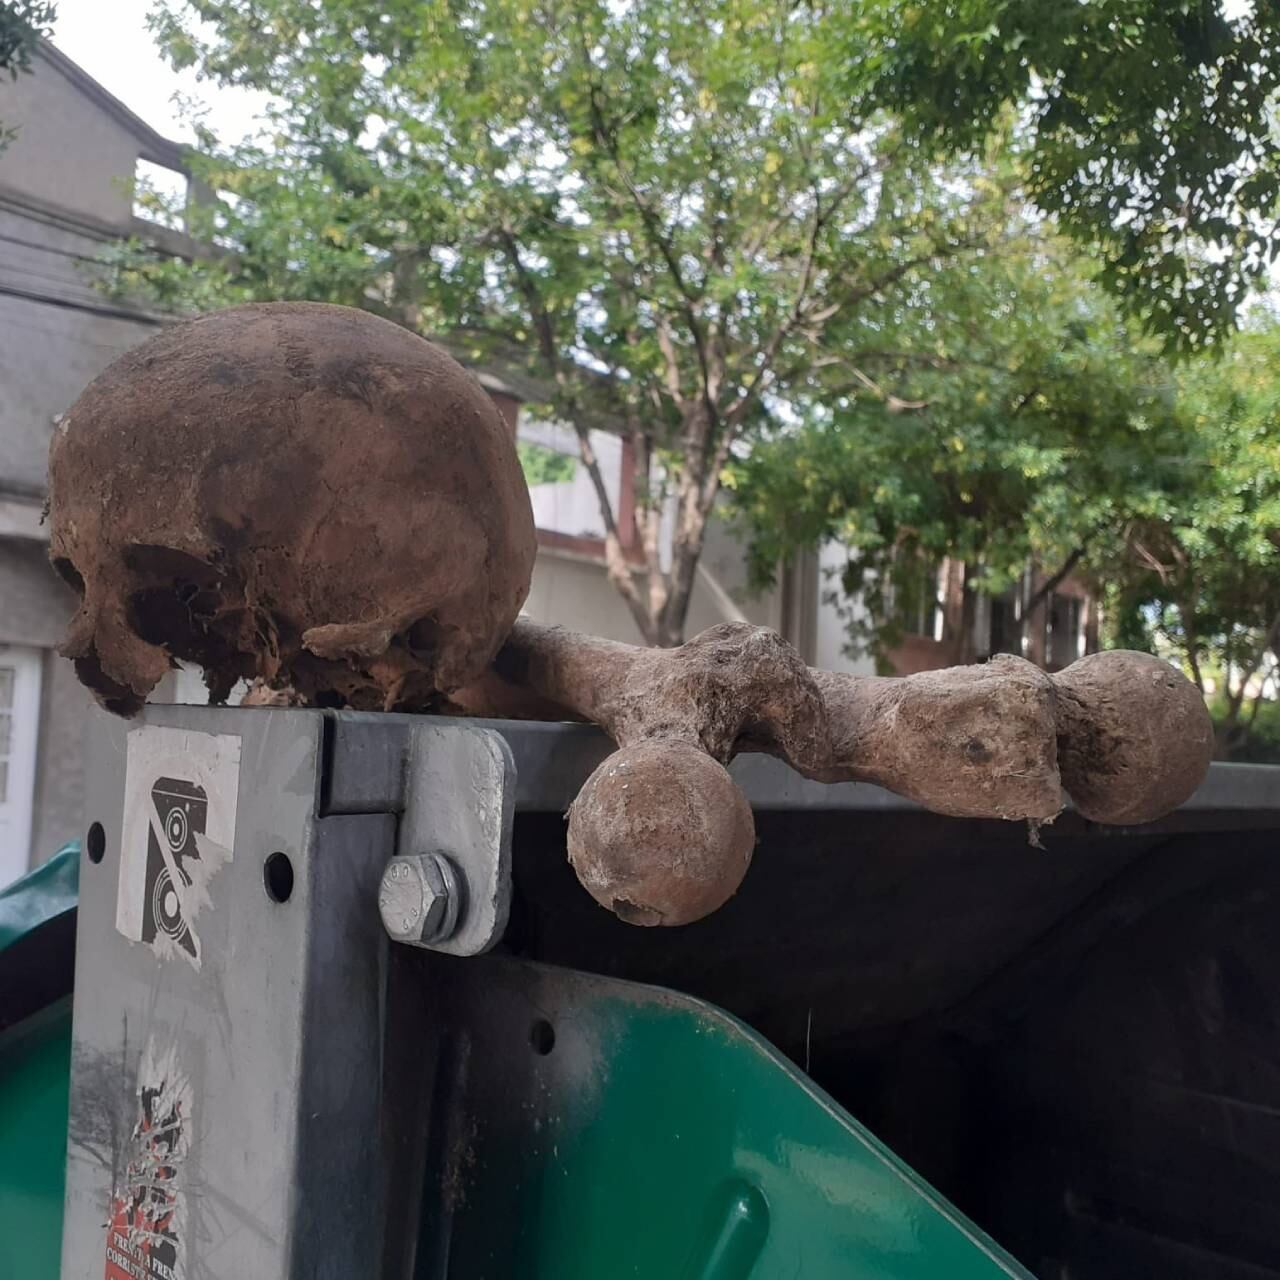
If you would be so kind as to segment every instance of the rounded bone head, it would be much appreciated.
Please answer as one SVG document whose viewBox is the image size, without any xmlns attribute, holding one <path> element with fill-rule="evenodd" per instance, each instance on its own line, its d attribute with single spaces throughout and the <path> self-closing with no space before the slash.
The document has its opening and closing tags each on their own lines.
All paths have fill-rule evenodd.
<svg viewBox="0 0 1280 1280">
<path fill-rule="evenodd" d="M 527 594 L 536 544 L 529 497 L 508 427 L 479 385 L 444 351 L 391 323 L 352 308 L 287 302 L 234 308 L 168 328 L 115 362 L 87 388 L 56 431 L 50 454 L 51 560 L 83 597 L 62 649 L 107 709 L 132 715 L 176 659 L 200 664 L 216 702 L 242 677 L 293 688 L 307 702 L 369 709 L 422 708 L 481 674 L 508 632 Z"/>
<path fill-rule="evenodd" d="M 1157 820 L 1187 800 L 1205 777 L 1214 750 L 1213 725 L 1202 695 L 1191 681 L 1165 661 L 1145 653 L 1115 650 L 1083 657 L 1053 677 L 1057 707 L 1059 765 L 1063 784 L 1081 814 L 1098 823 L 1137 824 Z"/>
<path fill-rule="evenodd" d="M 634 743 L 609 756 L 588 779 L 569 811 L 568 854 L 579 880 L 598 902 L 630 924 L 679 926 L 699 919 L 720 908 L 740 885 L 752 858 L 755 833 L 751 807 L 724 767 L 689 741 L 657 737 Z"/>
</svg>

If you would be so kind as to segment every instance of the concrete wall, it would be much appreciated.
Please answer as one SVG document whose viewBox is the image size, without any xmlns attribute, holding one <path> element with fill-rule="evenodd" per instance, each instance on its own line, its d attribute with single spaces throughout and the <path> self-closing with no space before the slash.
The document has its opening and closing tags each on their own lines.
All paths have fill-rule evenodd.
<svg viewBox="0 0 1280 1280">
<path fill-rule="evenodd" d="M 536 621 L 562 625 L 630 643 L 643 643 L 626 604 L 608 579 L 602 560 L 541 545 L 536 560 L 530 593 L 523 611 Z M 709 530 L 700 574 L 691 598 L 686 637 L 722 621 L 740 619 L 782 630 L 781 591 L 776 588 L 757 599 L 745 592 L 745 563 L 741 548 L 722 524 L 714 521 Z"/>
<path fill-rule="evenodd" d="M 523 611 L 536 621 L 546 624 L 558 624 L 634 644 L 643 643 L 624 601 L 608 581 L 602 564 L 595 560 L 543 547 L 537 555 L 529 594 Z"/>
<path fill-rule="evenodd" d="M 875 674 L 875 663 L 866 655 L 851 659 L 844 651 L 849 639 L 849 625 L 852 618 L 863 613 L 860 601 L 844 596 L 840 575 L 846 563 L 847 553 L 838 543 L 827 543 L 817 552 L 813 570 L 816 577 L 815 639 L 813 665 L 826 670 L 859 674 Z"/>
<path fill-rule="evenodd" d="M 530 496 L 537 527 L 574 537 L 603 538 L 605 530 L 596 493 L 588 471 L 580 462 L 577 438 L 569 426 L 526 420 L 519 427 L 518 436 L 522 442 L 537 445 L 565 455 L 575 462 L 573 476 L 567 481 L 530 486 Z M 620 505 L 622 441 L 619 437 L 599 431 L 591 431 L 590 438 L 613 510 L 617 515 Z"/>
<path fill-rule="evenodd" d="M 83 272 L 102 242 L 56 221 L 20 214 L 12 202 L 0 208 L 0 285 L 54 299 L 50 302 L 0 294 L 0 504 L 6 492 L 42 492 L 45 486 L 49 442 L 56 417 L 66 411 L 90 381 L 112 360 L 154 332 L 154 326 L 92 313 L 103 304 Z M 83 738 L 86 716 L 100 713 L 76 679 L 71 664 L 54 653 L 74 604 L 73 596 L 48 565 L 44 541 L 0 536 L 0 641 L 37 647 L 44 654 L 31 857 L 36 863 L 82 832 Z M 45 246 L 41 250 L 14 243 L 15 239 Z M 5 157 L 0 157 L 0 178 L 7 177 Z"/>
<path fill-rule="evenodd" d="M 131 211 L 131 196 L 125 184 L 133 178 L 140 144 L 129 129 L 76 87 L 59 68 L 38 55 L 32 72 L 4 85 L 0 98 L 6 128 L 17 127 L 17 137 L 0 157 L 0 184 L 103 222 L 127 225 Z"/>
<path fill-rule="evenodd" d="M 0 286 L 40 295 L 49 302 L 0 294 L 0 488 L 43 489 L 54 418 L 66 411 L 85 387 L 109 362 L 156 331 L 152 325 L 100 315 L 82 308 L 101 308 L 104 300 L 90 288 L 86 261 L 101 247 L 99 241 L 0 207 Z M 12 244 L 14 238 L 47 246 L 39 251 Z"/>
<path fill-rule="evenodd" d="M 74 596 L 48 568 L 45 545 L 31 540 L 0 540 L 0 642 L 32 646 L 42 651 L 42 703 L 37 755 L 32 841 L 33 861 L 39 862 L 81 832 L 83 795 L 83 740 L 86 718 L 100 713 L 85 689 L 78 682 L 70 663 L 53 652 L 63 635 L 67 619 L 76 606 Z"/>
<path fill-rule="evenodd" d="M 718 622 L 739 618 L 757 625 L 769 626 L 792 638 L 790 621 L 784 617 L 781 586 L 776 586 L 758 595 L 748 589 L 745 549 L 722 520 L 712 518 L 708 525 L 699 573 L 691 600 L 686 635 L 691 636 Z"/>
</svg>

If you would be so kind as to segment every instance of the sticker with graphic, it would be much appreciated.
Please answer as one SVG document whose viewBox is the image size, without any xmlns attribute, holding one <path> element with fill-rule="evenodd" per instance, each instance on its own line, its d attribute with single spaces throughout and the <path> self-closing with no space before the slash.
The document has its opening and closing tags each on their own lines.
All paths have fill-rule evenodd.
<svg viewBox="0 0 1280 1280">
<path fill-rule="evenodd" d="M 117 902 L 117 928 L 126 938 L 149 945 L 161 960 L 180 955 L 199 970 L 202 958 L 198 922 L 201 912 L 213 905 L 209 886 L 223 864 L 232 861 L 240 761 L 240 738 L 235 735 L 214 735 L 168 727 L 141 727 L 128 734 L 121 860 Z"/>
<path fill-rule="evenodd" d="M 184 1172 L 192 1129 L 192 1092 L 188 1076 L 181 1070 L 174 1047 L 160 1052 L 150 1041 L 140 1061 L 137 1085 L 137 1119 L 129 1138 L 123 1184 L 114 1187 L 107 1233 L 105 1280 L 182 1280 L 184 1273 L 183 1245 L 186 1235 Z"/>
</svg>

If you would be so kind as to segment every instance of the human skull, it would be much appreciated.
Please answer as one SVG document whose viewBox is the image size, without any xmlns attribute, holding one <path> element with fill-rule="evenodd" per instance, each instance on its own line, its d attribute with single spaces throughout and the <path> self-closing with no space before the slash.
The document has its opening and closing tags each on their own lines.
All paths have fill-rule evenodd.
<svg viewBox="0 0 1280 1280">
<path fill-rule="evenodd" d="M 131 715 L 177 659 L 201 665 L 213 701 L 222 701 L 241 677 L 290 688 L 312 705 L 421 709 L 481 674 L 501 644 L 527 595 L 536 545 L 531 506 L 510 431 L 480 386 L 444 351 L 394 324 L 357 310 L 323 304 L 284 303 L 241 306 L 168 328 L 115 362 L 89 386 L 56 430 L 50 453 L 51 560 L 82 598 L 63 647 L 81 679 L 110 711 Z"/>
</svg>

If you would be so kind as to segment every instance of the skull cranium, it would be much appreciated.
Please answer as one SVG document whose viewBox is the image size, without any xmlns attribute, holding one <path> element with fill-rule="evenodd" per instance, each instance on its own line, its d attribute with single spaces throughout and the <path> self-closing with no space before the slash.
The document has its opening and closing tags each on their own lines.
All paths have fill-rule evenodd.
<svg viewBox="0 0 1280 1280">
<path fill-rule="evenodd" d="M 239 307 L 168 328 L 118 360 L 93 382 L 60 424 L 50 451 L 51 560 L 82 597 L 62 650 L 106 708 L 131 715 L 177 659 L 202 665 L 213 701 L 223 700 L 241 677 L 291 686 L 311 704 L 420 709 L 482 673 L 506 635 L 528 592 L 536 543 L 529 498 L 508 426 L 479 385 L 444 351 L 391 323 L 350 308 L 290 302 Z"/>
</svg>

